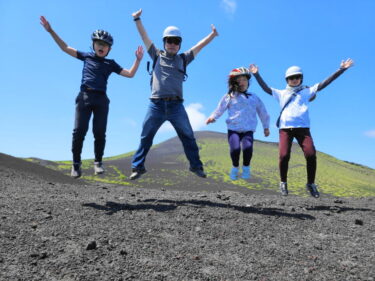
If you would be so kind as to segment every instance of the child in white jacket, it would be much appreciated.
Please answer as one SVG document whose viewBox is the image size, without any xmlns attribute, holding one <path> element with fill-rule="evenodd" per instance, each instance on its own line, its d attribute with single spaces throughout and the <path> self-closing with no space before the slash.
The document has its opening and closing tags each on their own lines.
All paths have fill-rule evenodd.
<svg viewBox="0 0 375 281">
<path fill-rule="evenodd" d="M 230 172 L 230 178 L 233 180 L 238 180 L 240 154 L 242 145 L 243 158 L 242 179 L 248 179 L 251 177 L 250 170 L 250 166 L 253 150 L 253 135 L 257 126 L 257 119 L 256 115 L 258 115 L 262 123 L 264 130 L 264 135 L 269 137 L 269 126 L 270 118 L 263 103 L 257 95 L 248 91 L 251 74 L 245 67 L 241 67 L 232 70 L 229 75 L 228 86 L 229 91 L 221 99 L 216 109 L 206 121 L 206 124 L 213 123 L 227 110 L 228 112 L 228 117 L 226 120 L 228 131 L 228 141 L 230 148 L 230 154 L 233 166 Z"/>
</svg>

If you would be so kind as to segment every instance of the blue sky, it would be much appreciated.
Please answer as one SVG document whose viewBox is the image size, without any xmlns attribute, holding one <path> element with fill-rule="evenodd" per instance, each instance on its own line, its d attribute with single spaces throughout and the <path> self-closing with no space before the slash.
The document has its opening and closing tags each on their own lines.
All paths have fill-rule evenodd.
<svg viewBox="0 0 375 281">
<path fill-rule="evenodd" d="M 330 154 L 340 159 L 355 162 L 375 168 L 375 99 L 373 87 L 375 72 L 375 20 L 373 14 L 375 10 L 375 0 L 321 0 L 308 1 L 292 0 L 205 0 L 175 1 L 133 0 L 72 1 L 34 0 L 0 0 L 0 19 L 1 31 L 0 42 L 2 47 L 1 78 L 0 152 L 19 157 L 36 157 L 53 160 L 69 160 L 74 116 L 74 101 L 80 86 L 82 62 L 63 53 L 39 23 L 39 16 L 44 15 L 50 22 L 54 29 L 67 44 L 79 50 L 88 51 L 91 45 L 90 36 L 95 29 L 107 29 L 114 37 L 114 45 L 109 57 L 115 59 L 123 68 L 130 68 L 135 58 L 134 53 L 141 40 L 131 16 L 132 12 L 143 8 L 142 20 L 150 38 L 158 47 L 162 49 L 162 32 L 167 25 L 175 25 L 181 29 L 183 36 L 182 51 L 190 48 L 209 33 L 211 23 L 216 26 L 220 35 L 205 47 L 188 67 L 189 78 L 184 84 L 185 104 L 195 130 L 210 130 L 226 132 L 225 114 L 216 123 L 205 126 L 204 121 L 212 112 L 226 90 L 227 75 L 232 68 L 256 63 L 269 86 L 280 89 L 285 87 L 284 72 L 290 65 L 300 65 L 304 71 L 304 84 L 311 85 L 320 82 L 338 69 L 341 60 L 350 57 L 355 61 L 355 65 L 320 93 L 318 97 L 310 106 L 311 130 L 317 150 Z M 112 74 L 108 83 L 108 95 L 111 101 L 105 156 L 112 156 L 131 151 L 137 148 L 150 93 L 146 63 L 149 58 L 146 53 L 137 74 L 131 79 Z M 249 89 L 263 100 L 271 116 L 271 137 L 264 138 L 260 122 L 254 138 L 274 142 L 278 142 L 278 132 L 275 125 L 279 110 L 277 102 L 261 90 L 253 78 Z M 90 126 L 84 145 L 83 158 L 93 158 L 93 140 Z M 156 143 L 175 136 L 175 132 L 168 126 L 164 126 L 158 133 L 155 139 Z"/>
</svg>

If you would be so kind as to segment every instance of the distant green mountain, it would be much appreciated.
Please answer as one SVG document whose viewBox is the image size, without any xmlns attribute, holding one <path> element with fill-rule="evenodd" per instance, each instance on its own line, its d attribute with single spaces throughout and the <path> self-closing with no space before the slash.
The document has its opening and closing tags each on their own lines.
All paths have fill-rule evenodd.
<svg viewBox="0 0 375 281">
<path fill-rule="evenodd" d="M 181 143 L 177 137 L 168 140 L 155 146 L 151 149 L 146 162 L 146 169 L 149 171 L 136 181 L 131 181 L 127 178 L 131 172 L 130 163 L 133 152 L 105 159 L 106 174 L 98 176 L 93 176 L 93 160 L 83 160 L 83 179 L 100 182 L 104 182 L 143 187 L 149 187 L 175 189 L 203 190 L 208 189 L 243 191 L 278 192 L 279 175 L 278 168 L 278 144 L 260 141 L 254 141 L 254 151 L 251 166 L 252 178 L 248 180 L 231 181 L 228 176 L 231 165 L 226 134 L 206 131 L 195 133 L 200 150 L 201 159 L 208 175 L 208 179 L 200 179 L 188 171 L 188 164 Z M 320 186 L 321 193 L 343 197 L 362 197 L 375 196 L 375 170 L 364 166 L 339 160 L 327 154 L 318 152 L 318 166 L 316 183 Z M 306 182 L 306 168 L 304 156 L 298 144 L 294 143 L 292 149 L 292 156 L 289 164 L 288 185 L 291 194 L 303 196 L 307 195 L 304 187 Z M 41 164 L 69 175 L 72 162 L 61 162 L 41 161 L 33 159 Z"/>
</svg>

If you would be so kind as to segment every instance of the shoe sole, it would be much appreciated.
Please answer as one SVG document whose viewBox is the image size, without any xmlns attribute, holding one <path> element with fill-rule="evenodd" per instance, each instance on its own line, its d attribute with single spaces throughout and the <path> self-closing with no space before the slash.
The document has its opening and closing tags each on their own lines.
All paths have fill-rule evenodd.
<svg viewBox="0 0 375 281">
<path fill-rule="evenodd" d="M 284 192 L 280 190 L 281 195 L 285 197 L 288 196 L 288 191 Z"/>
<path fill-rule="evenodd" d="M 133 177 L 130 176 L 129 178 L 130 180 L 134 180 L 139 178 L 148 171 L 145 170 L 140 172 L 135 176 Z"/>
<path fill-rule="evenodd" d="M 310 189 L 308 188 L 306 188 L 307 192 L 309 193 L 311 197 L 315 198 L 319 198 L 320 197 L 320 193 L 319 192 L 316 194 L 312 193 Z"/>
<path fill-rule="evenodd" d="M 320 196 L 320 194 L 311 194 L 310 192 L 310 196 L 314 198 L 319 198 Z"/>
<path fill-rule="evenodd" d="M 200 175 L 193 172 L 196 176 L 203 178 L 206 178 L 208 176 L 206 175 Z"/>
</svg>

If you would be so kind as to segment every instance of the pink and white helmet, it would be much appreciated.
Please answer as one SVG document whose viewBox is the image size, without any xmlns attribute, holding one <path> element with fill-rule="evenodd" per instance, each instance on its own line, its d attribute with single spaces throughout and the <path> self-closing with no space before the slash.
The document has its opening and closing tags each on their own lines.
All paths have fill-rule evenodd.
<svg viewBox="0 0 375 281">
<path fill-rule="evenodd" d="M 251 75 L 248 69 L 244 67 L 238 67 L 240 68 L 236 68 L 232 70 L 231 71 L 229 75 L 229 78 L 234 78 L 234 77 L 243 75 L 248 77 L 249 80 L 251 76 Z"/>
</svg>

